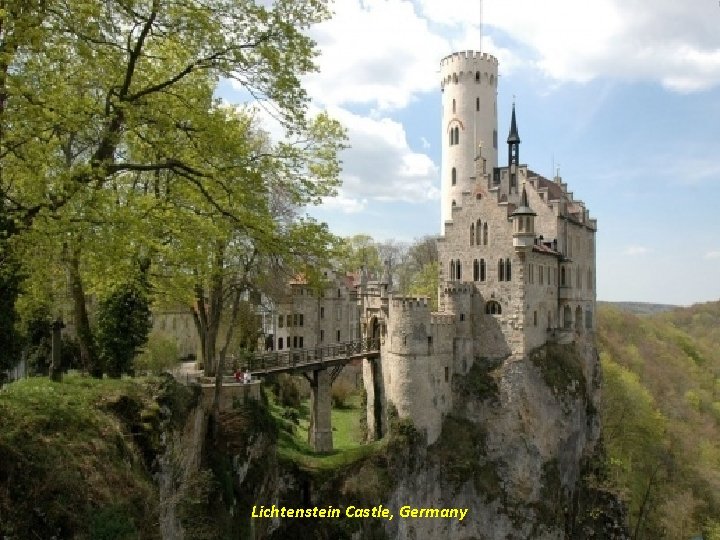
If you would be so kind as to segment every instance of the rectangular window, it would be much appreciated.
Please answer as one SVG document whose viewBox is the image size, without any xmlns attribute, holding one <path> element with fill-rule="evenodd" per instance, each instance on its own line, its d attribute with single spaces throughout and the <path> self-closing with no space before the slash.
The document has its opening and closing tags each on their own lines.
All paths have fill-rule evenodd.
<svg viewBox="0 0 720 540">
<path fill-rule="evenodd" d="M 293 326 L 298 326 L 298 314 L 293 314 Z"/>
<path fill-rule="evenodd" d="M 293 315 L 289 314 L 287 316 L 287 326 L 288 328 L 292 326 L 292 316 Z"/>
<path fill-rule="evenodd" d="M 321 329 L 320 332 L 320 336 L 319 338 L 320 342 L 324 342 L 324 330 Z"/>
<path fill-rule="evenodd" d="M 340 321 L 342 318 L 342 306 L 336 306 L 336 320 Z"/>
<path fill-rule="evenodd" d="M 281 336 L 279 339 L 278 337 L 278 350 L 282 350 L 284 346 L 284 340 Z"/>
<path fill-rule="evenodd" d="M 301 336 L 299 338 L 299 348 L 303 348 L 304 346 L 304 338 L 305 337 Z"/>
<path fill-rule="evenodd" d="M 298 343 L 298 339 L 297 336 L 293 336 L 293 348 L 297 348 Z"/>
<path fill-rule="evenodd" d="M 539 269 L 539 284 L 542 285 L 544 284 L 544 268 L 542 265 L 538 267 Z"/>
<path fill-rule="evenodd" d="M 278 326 L 279 328 L 283 328 L 284 324 L 284 315 L 279 315 L 278 318 Z"/>
<path fill-rule="evenodd" d="M 338 330 L 336 332 L 336 341 L 339 342 L 340 342 L 341 336 L 341 332 L 342 331 Z"/>
<path fill-rule="evenodd" d="M 298 315 L 299 319 L 299 326 L 302 327 L 304 326 L 304 315 L 302 314 L 300 314 Z"/>
<path fill-rule="evenodd" d="M 445 366 L 447 367 L 444 368 L 445 382 L 449 382 L 449 367 Z"/>
<path fill-rule="evenodd" d="M 320 307 L 320 318 L 323 319 L 324 319 L 325 315 L 325 309 L 324 307 Z"/>
</svg>

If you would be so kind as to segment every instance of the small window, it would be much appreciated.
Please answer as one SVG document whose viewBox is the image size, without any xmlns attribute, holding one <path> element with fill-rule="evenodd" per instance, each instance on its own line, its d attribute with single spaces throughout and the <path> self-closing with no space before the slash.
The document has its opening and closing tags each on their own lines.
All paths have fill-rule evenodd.
<svg viewBox="0 0 720 540">
<path fill-rule="evenodd" d="M 533 314 L 533 318 L 534 326 L 537 327 L 538 323 L 538 316 L 537 311 L 534 311 Z"/>
<path fill-rule="evenodd" d="M 476 258 L 473 262 L 473 281 L 479 281 L 480 277 L 480 267 L 479 262 Z"/>
<path fill-rule="evenodd" d="M 295 327 L 299 326 L 299 320 L 298 314 L 293 314 L 293 326 Z"/>
<path fill-rule="evenodd" d="M 302 327 L 304 326 L 304 316 L 303 314 L 299 314 L 299 326 Z"/>
<path fill-rule="evenodd" d="M 511 267 L 511 263 L 510 259 L 506 259 L 505 266 L 506 266 L 505 271 L 505 280 L 507 281 L 511 281 L 512 277 Z"/>
<path fill-rule="evenodd" d="M 480 81 L 480 73 L 478 70 L 475 74 L 475 79 L 476 83 L 479 83 Z"/>
<path fill-rule="evenodd" d="M 444 369 L 445 381 L 446 383 L 449 382 L 449 368 L 447 365 Z"/>
<path fill-rule="evenodd" d="M 283 328 L 284 324 L 284 315 L 279 315 L 278 318 L 278 326 L 279 328 Z"/>
<path fill-rule="evenodd" d="M 475 241 L 475 225 L 473 222 L 470 227 L 470 244 L 471 246 L 474 245 Z"/>
<path fill-rule="evenodd" d="M 486 278 L 486 264 L 484 259 L 480 259 L 480 281 L 484 282 Z"/>
<path fill-rule="evenodd" d="M 454 199 L 452 202 L 452 207 L 456 207 L 456 202 Z"/>
<path fill-rule="evenodd" d="M 481 221 L 479 218 L 476 223 L 476 245 L 481 245 Z"/>
<path fill-rule="evenodd" d="M 493 148 L 496 149 L 498 144 L 497 130 L 494 130 L 493 133 Z"/>
<path fill-rule="evenodd" d="M 456 277 L 455 270 L 455 261 L 451 259 L 449 268 L 450 272 L 450 280 L 455 280 L 455 275 Z"/>
<path fill-rule="evenodd" d="M 462 277 L 461 270 L 461 264 L 460 260 L 457 260 L 456 265 L 456 272 L 457 280 L 461 280 L 461 275 Z"/>
<path fill-rule="evenodd" d="M 496 301 L 489 301 L 486 305 L 486 314 L 495 315 L 500 315 L 502 311 L 501 309 L 501 305 Z"/>
<path fill-rule="evenodd" d="M 454 98 L 452 101 L 452 111 L 454 115 L 456 112 L 456 101 Z"/>
<path fill-rule="evenodd" d="M 341 336 L 341 332 L 342 331 L 338 330 L 336 332 L 336 341 L 339 342 L 340 342 Z"/>
<path fill-rule="evenodd" d="M 320 332 L 319 338 L 320 342 L 324 342 L 324 330 L 321 329 Z"/>
<path fill-rule="evenodd" d="M 282 350 L 284 347 L 284 340 L 281 336 L 279 339 L 278 337 L 278 350 Z"/>
<path fill-rule="evenodd" d="M 460 320 L 461 322 L 465 320 L 465 314 L 461 313 L 460 316 Z"/>
<path fill-rule="evenodd" d="M 292 316 L 293 315 L 289 314 L 287 316 L 287 326 L 288 328 L 292 326 Z"/>
<path fill-rule="evenodd" d="M 457 172 L 455 167 L 453 167 L 451 171 L 451 185 L 455 186 L 457 181 Z"/>
<path fill-rule="evenodd" d="M 340 298 L 341 298 L 341 289 L 337 289 L 337 297 Z"/>
<path fill-rule="evenodd" d="M 502 282 L 505 278 L 504 267 L 504 262 L 501 258 L 498 262 L 498 281 Z"/>
<path fill-rule="evenodd" d="M 325 309 L 324 307 L 320 307 L 320 318 L 323 319 L 324 319 L 325 315 Z"/>
<path fill-rule="evenodd" d="M 304 338 L 305 337 L 301 336 L 299 338 L 299 348 L 303 348 L 304 346 Z"/>
<path fill-rule="evenodd" d="M 538 267 L 539 273 L 539 284 L 542 285 L 544 284 L 544 268 L 542 265 Z"/>
<path fill-rule="evenodd" d="M 487 222 L 483 224 L 483 245 L 488 245 L 488 226 Z"/>
<path fill-rule="evenodd" d="M 480 99 L 478 96 L 476 99 L 476 111 L 480 111 Z"/>
</svg>

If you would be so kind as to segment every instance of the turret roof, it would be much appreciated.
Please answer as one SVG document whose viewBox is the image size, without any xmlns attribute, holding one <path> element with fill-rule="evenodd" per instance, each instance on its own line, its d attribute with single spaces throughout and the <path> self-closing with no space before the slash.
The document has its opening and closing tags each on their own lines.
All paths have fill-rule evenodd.
<svg viewBox="0 0 720 540">
<path fill-rule="evenodd" d="M 519 137 L 516 120 L 515 105 L 513 102 L 510 131 L 508 136 L 507 143 L 520 143 L 521 141 Z"/>
</svg>

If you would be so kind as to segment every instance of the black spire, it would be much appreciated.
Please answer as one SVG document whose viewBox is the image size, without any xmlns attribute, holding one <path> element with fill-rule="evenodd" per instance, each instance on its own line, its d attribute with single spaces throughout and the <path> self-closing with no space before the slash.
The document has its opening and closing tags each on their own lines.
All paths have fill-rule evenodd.
<svg viewBox="0 0 720 540">
<path fill-rule="evenodd" d="M 520 164 L 519 157 L 519 151 L 520 139 L 518 134 L 514 101 L 513 103 L 510 131 L 507 141 L 508 145 L 508 170 L 510 183 L 509 184 L 510 192 L 517 192 L 517 170 Z"/>
<path fill-rule="evenodd" d="M 516 120 L 515 105 L 513 102 L 512 113 L 510 131 L 508 136 L 507 143 L 510 144 L 515 143 L 519 144 L 521 141 L 519 137 Z"/>
</svg>

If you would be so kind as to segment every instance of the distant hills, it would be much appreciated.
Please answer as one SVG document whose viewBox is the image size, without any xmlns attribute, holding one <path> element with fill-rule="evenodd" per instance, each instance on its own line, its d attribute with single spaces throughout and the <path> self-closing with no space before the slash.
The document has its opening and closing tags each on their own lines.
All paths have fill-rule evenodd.
<svg viewBox="0 0 720 540">
<path fill-rule="evenodd" d="M 683 307 L 633 302 L 602 302 L 599 307 L 597 336 L 603 374 L 602 420 L 605 444 L 608 454 L 608 478 L 629 502 L 631 528 L 637 538 L 682 539 L 700 535 L 707 540 L 720 540 L 720 302 L 710 302 Z"/>
<path fill-rule="evenodd" d="M 625 312 L 632 313 L 638 315 L 651 315 L 656 313 L 660 313 L 683 307 L 677 305 L 661 304 L 641 302 L 618 302 L 598 301 L 598 306 L 612 306 Z"/>
</svg>

